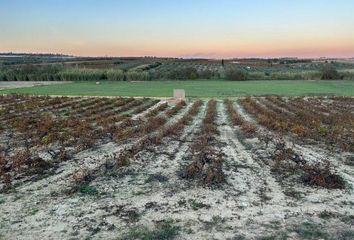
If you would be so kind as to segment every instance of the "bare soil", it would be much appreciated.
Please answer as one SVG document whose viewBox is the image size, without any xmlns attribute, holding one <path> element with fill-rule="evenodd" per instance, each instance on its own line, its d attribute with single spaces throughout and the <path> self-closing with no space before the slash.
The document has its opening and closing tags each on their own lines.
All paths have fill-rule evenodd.
<svg viewBox="0 0 354 240">
<path fill-rule="evenodd" d="M 328 150 L 318 143 L 310 145 L 298 142 L 289 135 L 280 136 L 262 126 L 235 101 L 234 108 L 247 121 L 257 125 L 257 134 L 245 135 L 238 126 L 233 126 L 222 101 L 217 101 L 217 115 L 216 124 L 218 132 L 216 148 L 223 153 L 223 169 L 226 179 L 226 183 L 218 187 L 205 187 L 194 181 L 181 177 L 181 172 L 192 159 L 191 145 L 196 140 L 206 113 L 207 102 L 205 100 L 198 113 L 179 136 L 168 136 L 163 138 L 161 144 L 150 145 L 131 158 L 129 165 L 118 169 L 106 167 L 114 160 L 114 156 L 139 140 L 120 142 L 111 141 L 75 154 L 70 160 L 63 162 L 51 173 L 33 181 L 29 179 L 20 182 L 11 191 L 0 193 L 0 239 L 149 239 L 148 236 L 163 236 L 164 239 L 354 239 L 354 166 L 347 163 L 353 160 L 354 153 Z M 272 157 L 280 140 L 311 164 L 327 159 L 331 162 L 332 170 L 338 173 L 346 183 L 345 189 L 328 189 L 304 185 L 297 173 L 286 177 L 273 171 Z M 94 177 L 86 188 L 79 191 L 72 191 L 78 187 L 74 177 L 83 172 L 94 172 Z M 189 102 L 186 107 L 175 116 L 168 119 L 168 123 L 174 123 L 183 116 L 193 104 Z M 160 235 L 153 235 L 162 223 L 166 223 L 171 228 L 162 230 Z M 133 119 L 143 119 L 150 110 L 159 106 L 161 103 L 137 115 Z M 269 137 L 268 141 L 264 141 L 264 137 Z"/>
</svg>

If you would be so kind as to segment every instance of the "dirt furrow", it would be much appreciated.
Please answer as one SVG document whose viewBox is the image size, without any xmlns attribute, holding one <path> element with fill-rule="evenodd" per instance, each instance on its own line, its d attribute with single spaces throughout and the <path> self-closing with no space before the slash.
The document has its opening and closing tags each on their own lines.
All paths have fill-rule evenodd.
<svg viewBox="0 0 354 240">
<path fill-rule="evenodd" d="M 225 170 L 227 176 L 228 187 L 224 190 L 228 192 L 227 188 L 231 188 L 230 192 L 233 191 L 240 193 L 234 196 L 239 208 L 238 212 L 242 217 L 241 224 L 246 224 L 245 220 L 251 217 L 256 221 L 264 222 L 266 218 L 269 222 L 284 218 L 287 211 L 291 211 L 288 208 L 286 198 L 280 185 L 272 175 L 270 169 L 260 161 L 256 161 L 256 156 L 251 149 L 247 149 L 243 142 L 249 140 L 258 144 L 257 139 L 245 139 L 239 127 L 233 128 L 231 126 L 224 105 L 222 105 L 220 110 L 219 123 L 221 135 L 221 141 L 225 143 L 222 151 L 227 155 L 225 164 L 229 169 Z M 244 228 L 245 233 L 250 229 Z"/>
</svg>

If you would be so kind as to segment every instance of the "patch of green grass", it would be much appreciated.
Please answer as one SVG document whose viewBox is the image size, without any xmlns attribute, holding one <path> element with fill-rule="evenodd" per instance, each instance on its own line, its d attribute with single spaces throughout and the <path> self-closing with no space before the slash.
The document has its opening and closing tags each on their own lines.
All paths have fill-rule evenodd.
<svg viewBox="0 0 354 240">
<path fill-rule="evenodd" d="M 281 222 L 280 221 L 272 220 L 274 221 L 270 221 L 269 223 L 263 223 L 262 225 L 264 228 L 276 230 L 281 230 L 282 228 Z"/>
<path fill-rule="evenodd" d="M 257 240 L 287 240 L 291 235 L 291 239 L 315 240 L 319 239 L 328 240 L 338 240 L 336 239 L 350 240 L 354 239 L 354 231 L 349 228 L 352 224 L 349 219 L 348 225 L 349 229 L 340 227 L 319 224 L 309 220 L 297 225 L 290 226 L 284 229 L 281 228 L 277 231 L 268 235 L 260 236 L 256 237 Z M 329 215 L 326 212 L 325 216 Z M 262 225 L 265 227 L 267 225 Z"/>
<path fill-rule="evenodd" d="M 121 169 L 107 173 L 108 176 L 118 178 L 123 178 L 129 176 L 132 178 L 134 178 L 139 175 L 138 174 L 134 169 L 128 168 L 121 168 Z"/>
<path fill-rule="evenodd" d="M 165 176 L 161 174 L 152 174 L 146 179 L 145 183 L 158 182 L 162 183 L 167 182 L 168 182 L 168 178 Z"/>
<path fill-rule="evenodd" d="M 13 200 L 14 202 L 21 199 L 23 197 L 19 194 L 16 194 Z"/>
<path fill-rule="evenodd" d="M 102 81 L 100 85 L 96 85 L 94 81 L 86 81 L 55 85 L 41 86 L 37 86 L 28 88 L 8 89 L 1 90 L 0 94 L 11 93 L 16 93 L 40 95 L 66 95 L 89 96 L 133 96 L 156 97 L 167 97 L 172 96 L 173 89 L 185 89 L 188 97 L 233 97 L 251 95 L 284 95 L 288 96 L 317 95 L 329 95 L 354 96 L 354 81 L 346 80 L 337 80 L 333 81 L 319 80 L 314 81 L 302 80 L 274 80 L 252 81 L 240 81 L 210 80 L 187 80 L 183 81 L 155 81 L 133 82 L 124 82 Z"/>
<path fill-rule="evenodd" d="M 215 229 L 220 232 L 224 230 L 229 228 L 231 226 L 224 224 L 226 223 L 226 219 L 219 216 L 213 216 L 211 220 L 211 221 L 204 222 L 204 226 L 206 231 L 211 231 L 209 230 Z"/>
<path fill-rule="evenodd" d="M 208 209 L 210 208 L 210 205 L 202 203 L 203 202 L 199 202 L 194 199 L 189 199 L 188 201 L 190 205 L 191 208 L 196 211 L 197 210 L 205 208 Z"/>
<path fill-rule="evenodd" d="M 346 215 L 341 217 L 341 221 L 345 223 L 350 225 L 354 225 L 354 215 Z"/>
<path fill-rule="evenodd" d="M 297 191 L 293 188 L 289 188 L 285 190 L 284 193 L 286 196 L 291 197 L 297 200 L 299 200 L 303 198 L 303 197 L 302 193 Z"/>
<path fill-rule="evenodd" d="M 240 234 L 238 234 L 232 237 L 234 238 L 231 239 L 236 240 L 246 240 L 246 237 Z"/>
<path fill-rule="evenodd" d="M 98 194 L 98 190 L 94 187 L 87 184 L 83 184 L 79 186 L 79 192 L 85 195 L 96 195 Z"/>
<path fill-rule="evenodd" d="M 329 237 L 328 233 L 324 232 L 322 227 L 319 225 L 315 223 L 311 222 L 303 222 L 303 223 L 293 229 L 294 233 L 295 231 L 301 239 L 328 239 Z"/>
<path fill-rule="evenodd" d="M 132 194 L 135 196 L 144 195 L 151 193 L 152 189 L 152 186 L 147 184 L 146 184 L 140 188 L 136 190 L 134 190 Z M 135 182 L 138 178 L 134 179 L 133 178 L 130 182 L 129 180 L 129 184 L 131 182 Z"/>
<path fill-rule="evenodd" d="M 283 233 L 280 236 L 279 234 L 266 236 L 257 237 L 256 240 L 285 240 L 289 238 Z"/>
<path fill-rule="evenodd" d="M 178 203 L 177 201 L 179 207 L 186 207 L 187 206 L 187 202 L 183 197 L 179 200 L 178 199 Z"/>
<path fill-rule="evenodd" d="M 144 226 L 139 226 L 131 228 L 129 232 L 124 236 L 120 239 L 125 240 L 133 240 L 137 239 L 142 240 L 165 240 L 174 239 L 178 234 L 180 230 L 180 228 L 171 224 L 170 220 L 157 226 L 155 229 L 151 230 Z"/>
<path fill-rule="evenodd" d="M 33 208 L 32 208 L 29 213 L 29 215 L 35 215 L 38 211 L 39 213 L 39 209 Z"/>
<path fill-rule="evenodd" d="M 354 231 L 352 230 L 346 230 L 344 231 L 339 233 L 337 237 L 339 237 L 336 239 L 347 240 L 353 240 L 354 238 Z"/>
</svg>

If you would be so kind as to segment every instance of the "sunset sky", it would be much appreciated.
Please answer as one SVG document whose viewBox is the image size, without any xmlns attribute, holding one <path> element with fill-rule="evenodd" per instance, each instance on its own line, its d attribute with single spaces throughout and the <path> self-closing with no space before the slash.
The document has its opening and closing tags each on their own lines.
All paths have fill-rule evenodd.
<svg viewBox="0 0 354 240">
<path fill-rule="evenodd" d="M 283 57 L 287 56 L 308 57 L 354 57 L 354 1 L 350 0 L 0 0 L 0 52 L 42 52 L 61 53 L 84 56 L 145 56 L 202 57 L 218 58 L 239 57 Z"/>
</svg>

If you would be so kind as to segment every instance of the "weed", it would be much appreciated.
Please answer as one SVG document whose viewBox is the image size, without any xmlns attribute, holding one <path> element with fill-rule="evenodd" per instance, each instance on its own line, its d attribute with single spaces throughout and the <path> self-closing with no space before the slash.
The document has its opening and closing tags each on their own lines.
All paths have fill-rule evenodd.
<svg viewBox="0 0 354 240">
<path fill-rule="evenodd" d="M 164 183 L 162 182 L 167 182 L 168 180 L 169 179 L 165 176 L 160 174 L 152 174 L 146 179 L 145 183 L 157 182 Z"/>
<path fill-rule="evenodd" d="M 352 226 L 354 225 L 354 215 L 345 215 L 347 216 L 342 216 L 341 219 L 341 221 L 348 224 Z"/>
<path fill-rule="evenodd" d="M 177 201 L 179 202 L 177 202 L 179 207 L 186 207 L 187 205 L 187 201 L 183 198 L 182 198 Z"/>
<path fill-rule="evenodd" d="M 291 197 L 297 200 L 299 200 L 303 198 L 302 194 L 300 193 L 302 192 L 299 192 L 292 188 L 289 188 L 285 190 L 284 193 L 286 196 Z"/>
<path fill-rule="evenodd" d="M 246 240 L 246 237 L 242 235 L 238 234 L 235 235 L 235 237 L 234 235 L 232 239 L 235 240 Z"/>
<path fill-rule="evenodd" d="M 57 156 L 57 158 L 61 161 L 66 161 L 71 159 L 71 157 L 70 153 L 66 150 L 64 149 L 66 148 L 60 148 L 59 153 Z"/>
<path fill-rule="evenodd" d="M 86 169 L 81 169 L 75 173 L 72 178 L 73 178 L 74 182 L 80 185 L 86 183 L 91 182 L 94 178 L 94 177 L 90 171 Z"/>
<path fill-rule="evenodd" d="M 283 232 L 278 233 L 273 235 L 264 236 L 260 236 L 254 239 L 259 240 L 287 240 L 288 238 L 287 234 Z"/>
<path fill-rule="evenodd" d="M 136 176 L 138 174 L 132 169 L 128 168 L 124 168 L 118 171 L 112 171 L 114 172 L 110 173 L 110 176 L 119 178 L 123 178 L 127 176 L 133 177 L 132 178 Z"/>
<path fill-rule="evenodd" d="M 345 240 L 353 240 L 354 238 L 354 231 L 349 229 L 338 233 L 337 234 L 336 238 L 338 239 Z"/>
<path fill-rule="evenodd" d="M 115 160 L 117 169 L 118 168 L 125 167 L 130 165 L 130 161 L 129 159 L 133 157 L 135 155 L 133 149 L 129 149 L 117 155 L 115 155 Z"/>
<path fill-rule="evenodd" d="M 306 132 L 306 128 L 303 126 L 299 124 L 296 124 L 293 128 L 292 126 L 291 132 L 297 135 L 302 137 L 305 136 Z"/>
<path fill-rule="evenodd" d="M 2 190 L 3 191 L 7 191 L 11 189 L 12 187 L 12 179 L 10 174 L 8 173 L 2 173 L 2 177 L 5 185 Z"/>
<path fill-rule="evenodd" d="M 191 208 L 196 211 L 197 210 L 205 208 L 208 209 L 211 207 L 210 205 L 202 203 L 203 202 L 198 202 L 194 199 L 189 199 L 188 201 L 190 205 Z"/>
<path fill-rule="evenodd" d="M 79 192 L 83 194 L 94 195 L 98 193 L 97 189 L 96 189 L 93 187 L 89 186 L 89 183 L 94 180 L 95 177 L 92 171 L 85 169 L 81 169 L 75 173 L 72 177 L 73 180 L 75 185 L 70 189 L 68 191 L 69 194 Z"/>
<path fill-rule="evenodd" d="M 12 167 L 12 169 L 18 171 L 22 170 L 22 168 L 26 165 L 27 161 L 30 157 L 30 155 L 29 151 L 28 151 L 24 150 L 26 151 L 21 151 L 16 153 L 15 155 L 11 157 Z"/>
<path fill-rule="evenodd" d="M 318 218 L 319 217 L 323 219 L 328 219 L 337 217 L 337 214 L 336 214 L 332 212 L 330 212 L 326 210 L 323 211 L 318 214 Z"/>
<path fill-rule="evenodd" d="M 137 209 L 127 209 L 129 210 L 124 210 L 120 211 L 119 216 L 124 220 L 129 223 L 133 223 L 138 222 L 141 216 Z"/>
<path fill-rule="evenodd" d="M 303 223 L 299 225 L 294 227 L 293 231 L 296 232 L 301 239 L 326 239 L 329 237 L 328 233 L 327 233 L 323 231 L 323 227 L 315 223 L 311 222 L 303 222 Z"/>
<path fill-rule="evenodd" d="M 31 208 L 33 209 L 30 209 L 29 215 L 34 215 L 39 212 L 39 209 L 35 208 Z"/>
<path fill-rule="evenodd" d="M 50 162 L 46 161 L 39 157 L 32 157 L 34 158 L 30 158 L 27 160 L 27 164 L 30 168 L 32 173 L 35 173 L 40 174 L 52 167 L 52 164 Z"/>
<path fill-rule="evenodd" d="M 354 156 L 350 156 L 348 157 L 347 157 L 346 161 L 345 159 L 345 164 L 349 166 L 354 166 Z"/>
<path fill-rule="evenodd" d="M 85 195 L 96 195 L 98 194 L 98 190 L 94 187 L 87 184 L 83 184 L 79 186 L 79 192 Z"/>
<path fill-rule="evenodd" d="M 48 145 L 51 141 L 51 136 L 50 135 L 46 135 L 42 137 L 41 141 L 43 145 Z"/>
<path fill-rule="evenodd" d="M 148 228 L 144 226 L 138 226 L 134 227 L 131 229 L 129 231 L 126 235 L 121 238 L 123 240 L 137 240 L 135 239 L 144 240 L 170 240 L 175 238 L 178 234 L 180 230 L 180 227 L 175 226 L 169 221 L 167 221 L 157 225 L 155 229 L 151 230 Z"/>
</svg>

